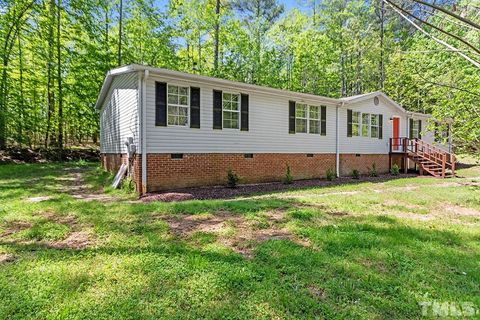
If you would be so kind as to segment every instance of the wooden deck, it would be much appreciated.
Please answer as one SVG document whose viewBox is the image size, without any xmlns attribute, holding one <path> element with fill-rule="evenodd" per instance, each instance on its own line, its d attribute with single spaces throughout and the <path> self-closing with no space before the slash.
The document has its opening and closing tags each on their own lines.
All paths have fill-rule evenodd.
<svg viewBox="0 0 480 320">
<path fill-rule="evenodd" d="M 413 161 L 418 167 L 421 174 L 429 174 L 435 177 L 442 178 L 455 175 L 455 155 L 447 152 L 424 141 L 419 139 L 412 139 L 404 137 L 399 138 L 390 138 L 390 168 L 392 167 L 394 158 L 400 158 L 402 163 L 402 167 L 406 172 L 408 169 L 408 160 Z"/>
</svg>

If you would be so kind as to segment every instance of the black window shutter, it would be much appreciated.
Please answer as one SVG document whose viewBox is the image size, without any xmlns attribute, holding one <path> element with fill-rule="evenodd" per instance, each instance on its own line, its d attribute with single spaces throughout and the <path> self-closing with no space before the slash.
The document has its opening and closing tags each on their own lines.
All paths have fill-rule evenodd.
<svg viewBox="0 0 480 320">
<path fill-rule="evenodd" d="M 248 131 L 249 129 L 249 95 L 245 94 L 241 94 L 241 131 Z"/>
<path fill-rule="evenodd" d="M 410 118 L 409 121 L 409 138 L 411 139 L 415 138 L 413 136 L 413 122 L 414 120 Z"/>
<path fill-rule="evenodd" d="M 418 120 L 418 137 L 419 139 L 423 138 L 421 137 L 422 125 L 422 121 L 420 120 Z"/>
<path fill-rule="evenodd" d="M 158 126 L 166 126 L 167 124 L 167 85 L 166 83 L 156 82 L 155 107 L 155 125 Z"/>
<path fill-rule="evenodd" d="M 200 88 L 192 87 L 190 89 L 190 127 L 193 128 L 200 128 Z"/>
<path fill-rule="evenodd" d="M 295 134 L 295 101 L 289 101 L 289 134 Z"/>
<path fill-rule="evenodd" d="M 222 129 L 222 91 L 217 90 L 213 90 L 213 129 Z"/>
<path fill-rule="evenodd" d="M 347 112 L 347 137 L 352 137 L 352 110 L 348 109 Z"/>
<path fill-rule="evenodd" d="M 379 114 L 379 134 L 378 138 L 381 139 L 383 139 L 383 115 L 381 114 Z"/>
<path fill-rule="evenodd" d="M 326 106 L 321 106 L 321 131 L 320 131 L 322 136 L 325 136 L 326 134 Z"/>
</svg>

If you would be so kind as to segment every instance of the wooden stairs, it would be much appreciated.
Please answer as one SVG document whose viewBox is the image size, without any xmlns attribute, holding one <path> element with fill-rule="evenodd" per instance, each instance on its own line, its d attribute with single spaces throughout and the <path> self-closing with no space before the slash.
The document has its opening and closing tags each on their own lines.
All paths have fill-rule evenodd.
<svg viewBox="0 0 480 320">
<path fill-rule="evenodd" d="M 438 178 L 454 177 L 455 173 L 455 158 L 454 154 L 445 151 L 422 140 L 418 139 L 401 138 L 400 142 L 398 137 L 397 139 L 392 139 L 391 144 L 391 150 L 395 150 L 395 153 L 404 153 L 405 159 L 409 159 L 418 165 L 420 174 L 428 174 Z"/>
</svg>

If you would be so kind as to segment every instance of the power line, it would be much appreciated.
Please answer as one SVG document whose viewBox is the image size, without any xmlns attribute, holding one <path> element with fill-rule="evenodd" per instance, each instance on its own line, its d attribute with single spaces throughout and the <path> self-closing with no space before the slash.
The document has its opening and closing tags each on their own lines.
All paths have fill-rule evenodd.
<svg viewBox="0 0 480 320">
<path fill-rule="evenodd" d="M 420 4 L 425 5 L 440 11 L 457 19 L 472 26 L 477 29 L 480 30 L 480 25 L 461 16 L 443 8 L 434 4 L 430 4 L 430 3 L 419 0 L 411 0 L 413 1 Z"/>
<path fill-rule="evenodd" d="M 429 22 L 417 17 L 413 14 L 405 10 L 398 6 L 390 0 L 386 0 L 390 5 L 395 7 L 399 10 L 406 14 L 423 23 L 435 29 L 436 30 L 441 32 L 456 39 L 469 47 L 475 51 L 480 54 L 480 49 L 477 48 L 469 43 L 458 36 L 454 34 L 444 30 L 430 23 Z"/>
<path fill-rule="evenodd" d="M 429 33 L 423 29 L 405 15 L 399 10 L 390 4 L 387 0 L 382 0 L 387 4 L 396 12 L 400 15 L 422 33 L 431 38 L 437 42 L 443 45 L 452 50 L 456 51 L 457 53 L 458 54 L 471 63 L 475 66 L 480 69 L 480 63 L 476 61 L 469 57 L 453 46 L 438 38 Z"/>
</svg>

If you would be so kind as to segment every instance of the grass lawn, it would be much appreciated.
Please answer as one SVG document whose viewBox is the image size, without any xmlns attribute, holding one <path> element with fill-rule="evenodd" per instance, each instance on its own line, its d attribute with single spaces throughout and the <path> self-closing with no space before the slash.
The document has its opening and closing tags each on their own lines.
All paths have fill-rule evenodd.
<svg viewBox="0 0 480 320">
<path fill-rule="evenodd" d="M 422 317 L 420 302 L 446 302 L 458 306 L 468 302 L 480 311 L 480 164 L 457 170 L 459 178 L 441 180 L 427 177 L 405 178 L 376 183 L 360 181 L 356 184 L 273 193 L 226 200 L 189 201 L 176 203 L 142 203 L 126 191 L 102 190 L 111 177 L 98 168 L 98 164 L 68 163 L 64 164 L 0 165 L 0 318 L 83 318 L 94 319 L 117 318 L 261 319 L 282 318 L 364 318 L 390 319 Z"/>
</svg>

